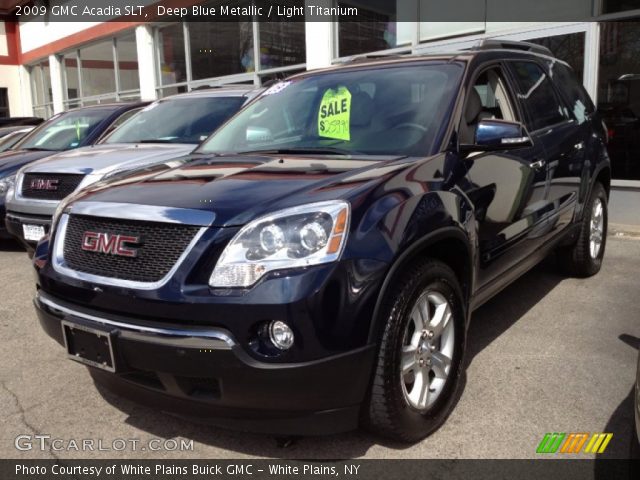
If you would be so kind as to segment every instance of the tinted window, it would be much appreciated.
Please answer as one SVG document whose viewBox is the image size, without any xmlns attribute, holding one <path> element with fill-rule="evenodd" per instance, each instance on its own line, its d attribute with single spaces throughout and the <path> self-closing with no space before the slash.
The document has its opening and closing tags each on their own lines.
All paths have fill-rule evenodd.
<svg viewBox="0 0 640 480">
<path fill-rule="evenodd" d="M 581 124 L 586 120 L 588 115 L 593 113 L 595 109 L 591 100 L 588 94 L 582 85 L 578 81 L 572 70 L 562 63 L 554 62 L 550 67 L 550 73 L 553 80 L 568 104 L 573 117 Z"/>
<path fill-rule="evenodd" d="M 517 88 L 517 96 L 524 105 L 528 128 L 533 131 L 556 124 L 568 119 L 568 113 L 555 94 L 551 81 L 545 72 L 536 64 L 532 62 L 511 62 L 516 80 Z"/>
<path fill-rule="evenodd" d="M 103 140 L 121 125 L 123 124 L 134 115 L 139 112 L 143 107 L 139 108 L 133 109 L 124 113 L 112 122 L 106 130 L 102 135 L 98 143 L 102 143 L 102 139 Z"/>
<path fill-rule="evenodd" d="M 198 144 L 241 108 L 245 97 L 237 97 L 187 97 L 167 99 L 156 102 L 143 109 L 119 127 L 103 143 L 187 143 Z"/>
<path fill-rule="evenodd" d="M 409 155 L 430 152 L 438 134 L 447 123 L 450 110 L 457 91 L 463 69 L 459 63 L 443 64 L 435 63 L 429 64 L 368 69 L 349 69 L 297 78 L 274 85 L 225 125 L 200 148 L 204 152 L 242 152 L 266 150 L 327 149 L 344 153 Z"/>
<path fill-rule="evenodd" d="M 88 135 L 92 133 L 99 124 L 115 111 L 111 108 L 99 108 L 94 110 L 77 110 L 64 113 L 52 118 L 47 122 L 43 124 L 27 136 L 17 147 L 21 149 L 37 149 L 61 151 L 78 147 Z"/>
</svg>

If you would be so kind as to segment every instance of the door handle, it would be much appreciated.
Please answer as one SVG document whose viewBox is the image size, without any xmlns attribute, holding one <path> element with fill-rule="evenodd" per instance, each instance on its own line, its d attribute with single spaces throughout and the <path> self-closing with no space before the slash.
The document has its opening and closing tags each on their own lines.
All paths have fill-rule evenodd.
<svg viewBox="0 0 640 480">
<path fill-rule="evenodd" d="M 535 169 L 540 169 L 544 167 L 546 162 L 544 161 L 546 160 L 538 160 L 529 164 L 530 168 Z"/>
<path fill-rule="evenodd" d="M 574 149 L 577 150 L 582 150 L 585 146 L 584 140 L 574 145 Z"/>
</svg>

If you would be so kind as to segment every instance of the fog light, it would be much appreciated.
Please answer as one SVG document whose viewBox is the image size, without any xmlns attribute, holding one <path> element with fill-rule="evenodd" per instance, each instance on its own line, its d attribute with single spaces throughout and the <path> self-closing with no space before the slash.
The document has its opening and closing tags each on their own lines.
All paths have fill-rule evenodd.
<svg viewBox="0 0 640 480">
<path fill-rule="evenodd" d="M 290 327 L 285 323 L 278 320 L 273 320 L 269 326 L 269 336 L 272 343 L 280 350 L 288 350 L 294 344 L 294 334 Z"/>
</svg>

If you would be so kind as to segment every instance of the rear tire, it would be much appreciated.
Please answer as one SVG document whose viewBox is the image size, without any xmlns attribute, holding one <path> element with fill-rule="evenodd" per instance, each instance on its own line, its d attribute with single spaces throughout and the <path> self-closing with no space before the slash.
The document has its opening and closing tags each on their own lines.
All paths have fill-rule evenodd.
<svg viewBox="0 0 640 480">
<path fill-rule="evenodd" d="M 465 308 L 460 286 L 455 274 L 447 265 L 437 260 L 427 259 L 411 267 L 395 282 L 395 286 L 383 299 L 381 314 L 385 322 L 367 406 L 365 410 L 365 423 L 373 432 L 396 441 L 413 442 L 423 439 L 442 425 L 452 410 L 457 400 L 463 366 L 463 356 L 466 335 Z"/>
<path fill-rule="evenodd" d="M 594 186 L 584 211 L 578 238 L 575 244 L 558 249 L 557 254 L 559 265 L 565 273 L 578 277 L 589 277 L 598 273 L 601 268 L 606 245 L 608 218 L 607 195 L 602 183 L 596 182 Z"/>
</svg>

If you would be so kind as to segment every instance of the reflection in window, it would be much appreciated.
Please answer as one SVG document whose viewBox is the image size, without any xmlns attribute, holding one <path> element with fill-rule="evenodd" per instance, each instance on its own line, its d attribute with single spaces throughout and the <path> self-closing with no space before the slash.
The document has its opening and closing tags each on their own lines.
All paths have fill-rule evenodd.
<svg viewBox="0 0 640 480">
<path fill-rule="evenodd" d="M 513 61 L 512 68 L 516 78 L 518 96 L 525 106 L 525 115 L 527 119 L 527 127 L 533 131 L 557 124 L 569 118 L 568 112 L 561 105 L 555 94 L 554 89 L 547 75 L 536 63 L 528 61 Z"/>
<path fill-rule="evenodd" d="M 398 27 L 402 24 L 396 21 L 397 8 L 394 1 L 381 8 L 374 9 L 366 3 L 352 0 L 348 2 L 339 2 L 339 7 L 358 7 L 358 18 L 362 21 L 356 22 L 347 22 L 343 17 L 338 17 L 338 56 L 342 57 L 383 50 L 396 47 L 401 43 L 398 39 Z"/>
<path fill-rule="evenodd" d="M 160 68 L 160 83 L 163 85 L 169 85 L 187 81 L 183 24 L 173 24 L 158 29 L 158 41 Z"/>
<path fill-rule="evenodd" d="M 60 151 L 78 147 L 85 138 L 105 119 L 114 111 L 111 107 L 100 107 L 102 108 L 90 111 L 85 110 L 66 113 L 59 116 L 50 122 L 45 124 L 26 140 L 20 147 L 26 149 L 33 148 L 40 148 L 48 150 Z"/>
<path fill-rule="evenodd" d="M 195 144 L 199 143 L 207 137 L 225 121 L 241 108 L 245 97 L 185 97 L 154 103 L 142 110 L 119 128 L 104 143 L 190 143 Z"/>
<path fill-rule="evenodd" d="M 582 80 L 584 68 L 585 36 L 584 32 L 570 34 L 553 36 L 530 40 L 529 41 L 549 48 L 555 57 L 568 63 L 574 71 L 578 79 Z"/>
<path fill-rule="evenodd" d="M 600 37 L 600 64 L 598 84 L 598 109 L 604 120 L 609 132 L 609 140 L 608 149 L 612 164 L 612 174 L 615 179 L 640 179 L 640 164 L 637 153 L 640 149 L 640 58 L 637 53 L 640 49 L 640 22 L 606 22 L 601 24 Z"/>
<path fill-rule="evenodd" d="M 211 28 L 211 24 L 202 22 L 194 22 L 189 24 L 189 31 L 191 59 L 192 80 L 196 80 L 254 71 L 253 29 L 252 28 L 251 17 L 246 17 L 245 21 L 216 23 L 215 28 Z"/>
<path fill-rule="evenodd" d="M 260 35 L 260 64 L 262 69 L 267 69 L 284 66 L 300 64 L 305 62 L 305 24 L 301 22 L 280 22 L 266 23 L 260 23 L 259 29 Z"/>
</svg>

